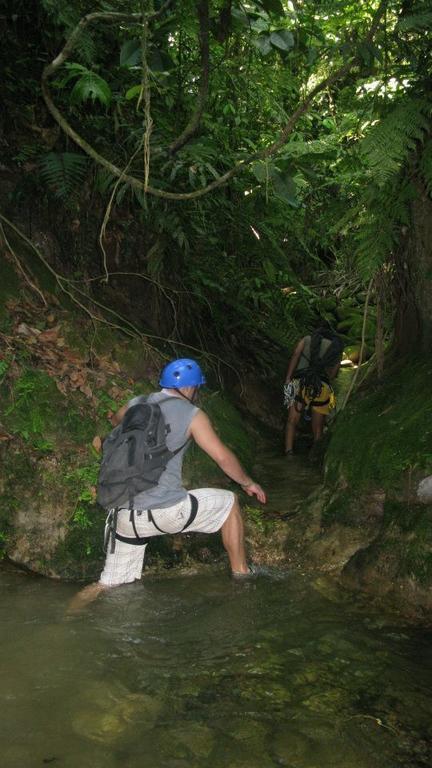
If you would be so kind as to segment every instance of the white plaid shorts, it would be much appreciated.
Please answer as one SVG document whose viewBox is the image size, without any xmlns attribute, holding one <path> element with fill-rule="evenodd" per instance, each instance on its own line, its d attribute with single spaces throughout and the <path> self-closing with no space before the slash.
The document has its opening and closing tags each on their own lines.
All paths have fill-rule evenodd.
<svg viewBox="0 0 432 768">
<path fill-rule="evenodd" d="M 100 577 L 100 583 L 110 587 L 128 583 L 141 578 L 144 560 L 146 544 L 138 545 L 116 540 L 114 553 L 108 549 L 104 568 Z M 185 532 L 213 533 L 219 531 L 227 518 L 233 505 L 235 497 L 231 491 L 212 488 L 203 488 L 189 491 L 198 500 L 198 510 L 195 519 Z M 168 508 L 152 510 L 153 517 L 158 527 L 167 533 L 179 533 L 188 520 L 191 509 L 191 499 L 188 495 L 184 500 Z M 140 537 L 150 537 L 160 535 L 160 532 L 148 518 L 147 511 L 136 511 L 134 516 L 136 531 Z M 128 509 L 122 509 L 118 511 L 117 531 L 120 535 L 130 538 L 135 538 L 135 534 Z"/>
</svg>

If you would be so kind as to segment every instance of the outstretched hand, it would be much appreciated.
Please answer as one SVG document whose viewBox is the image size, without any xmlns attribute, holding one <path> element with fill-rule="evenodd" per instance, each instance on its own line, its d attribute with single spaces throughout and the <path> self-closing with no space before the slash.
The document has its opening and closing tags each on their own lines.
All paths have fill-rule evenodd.
<svg viewBox="0 0 432 768">
<path fill-rule="evenodd" d="M 267 499 L 264 491 L 258 483 L 253 482 L 253 483 L 246 485 L 248 486 L 243 486 L 243 489 L 248 496 L 256 496 L 258 500 L 261 503 L 265 504 Z"/>
</svg>

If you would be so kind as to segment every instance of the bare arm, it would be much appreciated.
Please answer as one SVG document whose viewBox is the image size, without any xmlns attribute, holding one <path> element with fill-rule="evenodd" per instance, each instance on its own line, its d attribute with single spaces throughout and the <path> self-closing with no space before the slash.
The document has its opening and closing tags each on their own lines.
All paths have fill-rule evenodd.
<svg viewBox="0 0 432 768">
<path fill-rule="evenodd" d="M 109 413 L 108 418 L 111 423 L 113 427 L 116 427 L 122 420 L 126 412 L 128 405 L 126 404 L 115 413 Z M 99 453 L 101 453 L 104 439 L 98 435 L 94 437 L 92 442 L 93 448 Z"/>
<path fill-rule="evenodd" d="M 288 383 L 291 379 L 294 372 L 297 366 L 302 353 L 304 349 L 305 341 L 303 337 L 297 345 L 290 360 L 285 381 Z"/>
<path fill-rule="evenodd" d="M 328 375 L 331 380 L 337 377 L 338 374 L 340 369 L 340 362 L 331 368 L 327 369 L 327 371 Z"/>
<path fill-rule="evenodd" d="M 220 439 L 214 430 L 208 417 L 204 412 L 199 411 L 192 420 L 190 427 L 190 434 L 201 449 L 205 451 L 228 476 L 242 487 L 249 496 L 255 495 L 260 502 L 266 503 L 266 495 L 262 488 L 249 477 L 235 455 Z"/>
<path fill-rule="evenodd" d="M 110 416 L 110 420 L 113 427 L 117 426 L 123 419 L 128 407 L 128 404 L 125 404 L 115 413 Z"/>
</svg>

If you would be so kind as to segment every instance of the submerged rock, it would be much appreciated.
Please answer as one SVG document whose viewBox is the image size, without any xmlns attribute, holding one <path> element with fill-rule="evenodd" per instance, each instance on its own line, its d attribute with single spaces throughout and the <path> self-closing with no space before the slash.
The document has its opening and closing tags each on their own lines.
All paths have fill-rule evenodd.
<svg viewBox="0 0 432 768">
<path fill-rule="evenodd" d="M 148 730 L 154 725 L 162 707 L 162 702 L 152 696 L 142 693 L 131 693 L 123 686 L 118 683 L 101 682 L 94 683 L 82 693 L 76 703 L 76 712 L 72 714 L 71 720 L 73 729 L 77 734 L 93 741 L 104 743 L 113 743 L 130 729 L 135 728 L 138 722 Z"/>
</svg>

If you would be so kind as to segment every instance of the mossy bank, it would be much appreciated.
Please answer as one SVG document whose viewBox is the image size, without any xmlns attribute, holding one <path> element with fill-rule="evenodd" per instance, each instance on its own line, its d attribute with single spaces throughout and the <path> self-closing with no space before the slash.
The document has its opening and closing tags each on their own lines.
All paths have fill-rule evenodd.
<svg viewBox="0 0 432 768">
<path fill-rule="evenodd" d="M 105 435 L 112 428 L 108 416 L 135 393 L 146 393 L 157 388 L 158 372 L 165 359 L 153 349 L 94 324 L 83 314 L 70 311 L 51 293 L 43 306 L 35 293 L 18 278 L 11 262 L 4 258 L 1 263 L 0 283 L 4 290 L 0 291 L 0 394 L 1 398 L 0 439 L 2 474 L 0 485 L 0 539 L 2 555 L 38 573 L 54 577 L 88 579 L 97 575 L 103 561 L 102 545 L 105 513 L 93 502 L 100 458 L 91 443 L 96 435 Z M 209 414 L 223 440 L 234 450 L 246 467 L 252 467 L 256 439 L 240 414 L 221 392 L 209 390 L 202 395 L 202 405 Z M 219 537 L 203 536 L 187 537 L 159 537 L 152 543 L 147 560 L 150 566 L 166 568 L 174 565 L 216 561 L 224 556 Z M 231 485 L 218 467 L 201 451 L 192 446 L 185 461 L 185 481 L 188 486 Z"/>
<path fill-rule="evenodd" d="M 324 570 L 339 574 L 343 585 L 359 587 L 394 604 L 408 614 L 430 616 L 432 612 L 432 406 L 430 395 L 432 364 L 427 360 L 413 359 L 401 365 L 393 362 L 382 380 L 365 385 L 355 394 L 346 409 L 339 414 L 332 428 L 325 458 L 325 485 L 310 500 L 301 515 L 291 522 L 291 540 L 303 567 Z"/>
</svg>

